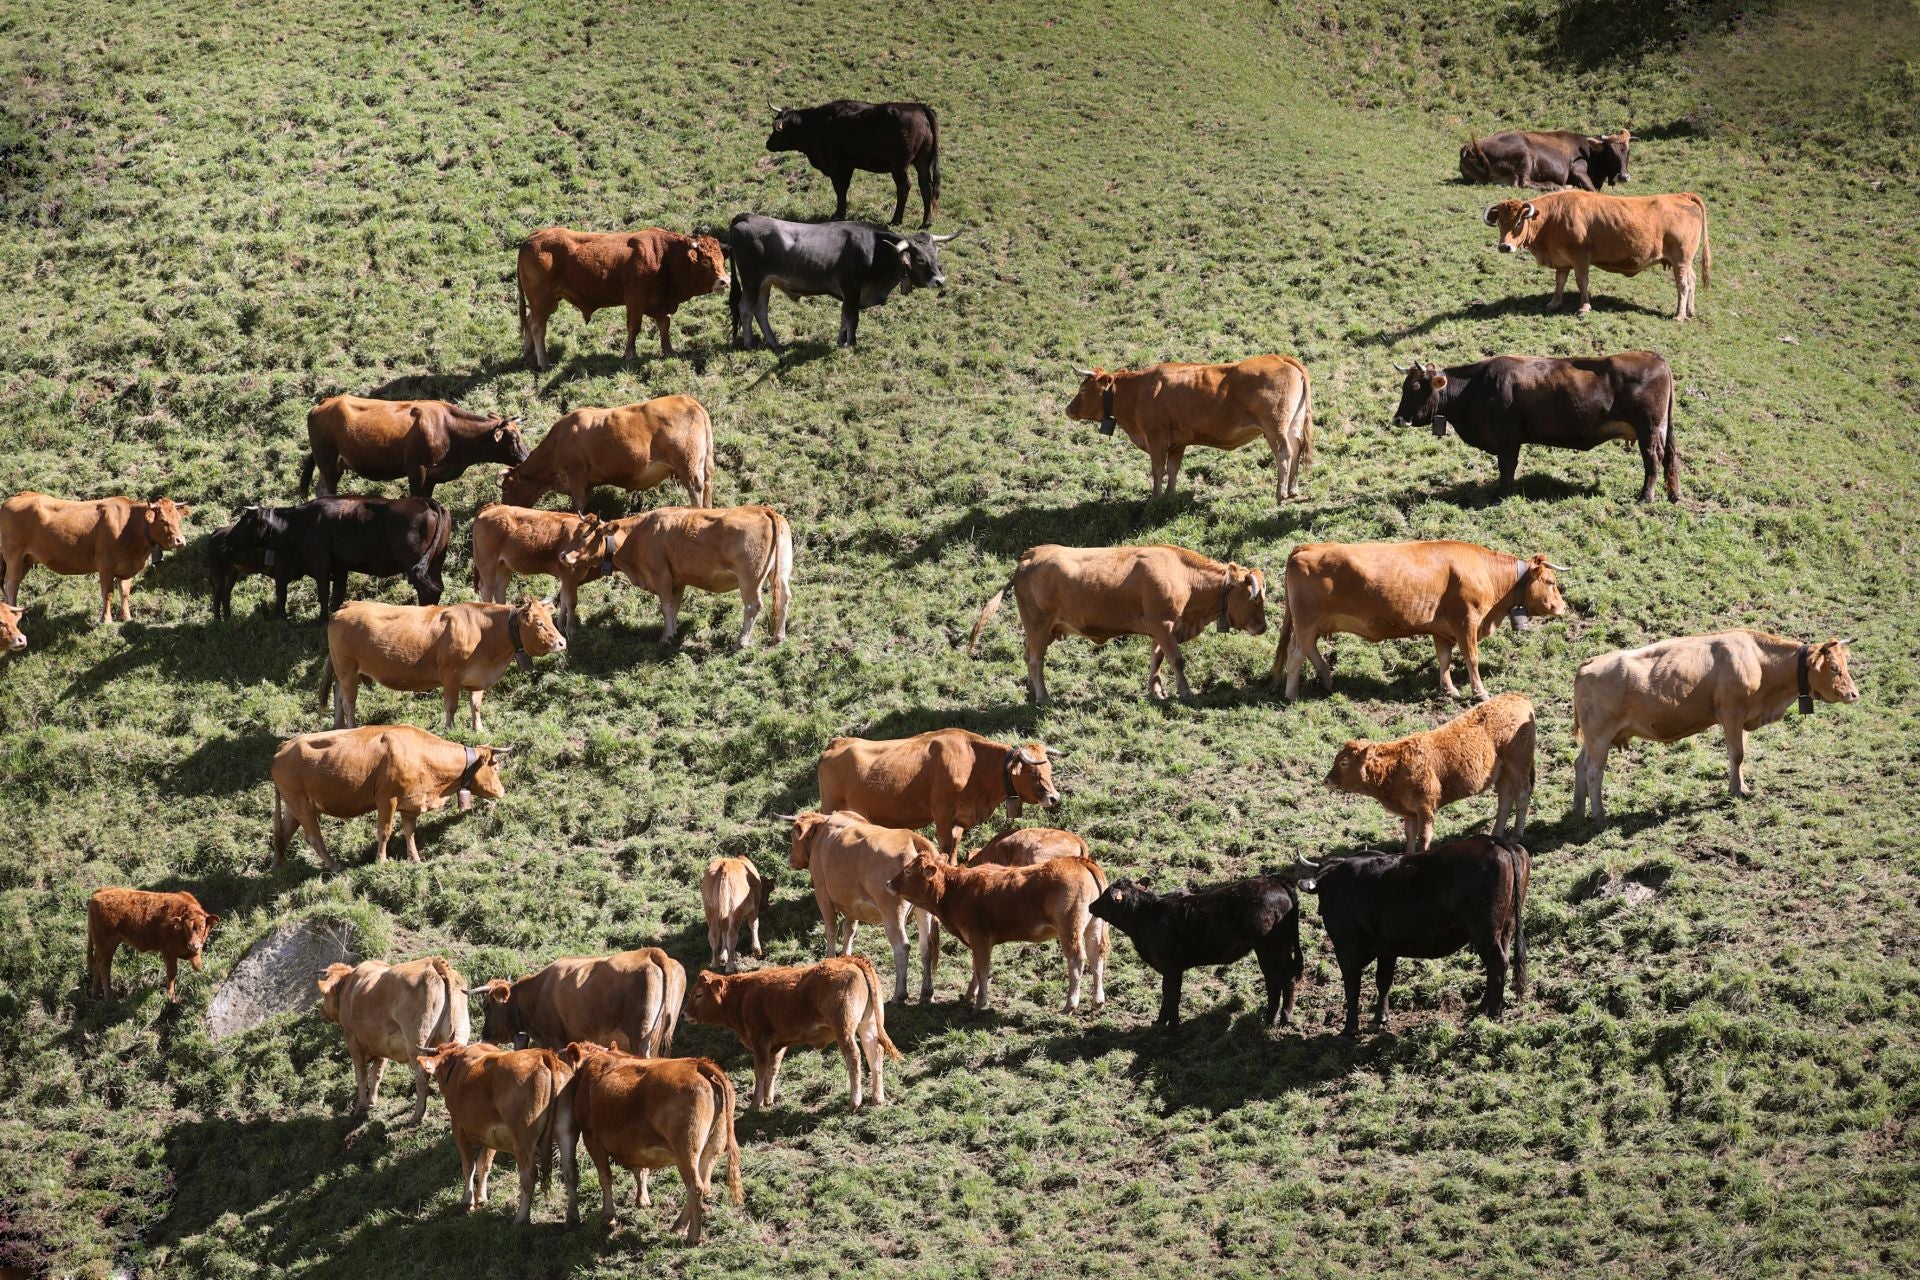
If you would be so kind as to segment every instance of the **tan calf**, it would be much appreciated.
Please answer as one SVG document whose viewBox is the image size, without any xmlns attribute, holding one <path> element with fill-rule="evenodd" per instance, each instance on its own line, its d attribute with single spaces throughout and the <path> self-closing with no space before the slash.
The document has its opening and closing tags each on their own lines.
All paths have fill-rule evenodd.
<svg viewBox="0 0 1920 1280">
<path fill-rule="evenodd" d="M 1424 853 L 1430 844 L 1436 810 L 1494 787 L 1498 800 L 1491 835 L 1505 837 L 1509 812 L 1513 815 L 1514 840 L 1524 839 L 1526 814 L 1534 782 L 1535 722 L 1531 703 L 1522 695 L 1509 693 L 1476 706 L 1438 728 L 1385 743 L 1352 739 L 1341 748 L 1325 781 L 1329 788 L 1373 798 L 1403 823 L 1406 853 Z"/>
<path fill-rule="evenodd" d="M 1015 829 L 1003 832 L 986 843 L 965 860 L 966 865 L 1030 866 L 1061 857 L 1091 857 L 1085 839 L 1074 833 L 1056 828 L 1035 827 Z"/>
<path fill-rule="evenodd" d="M 685 969 L 662 949 L 649 947 L 602 957 L 564 957 L 517 981 L 496 979 L 472 990 L 482 997 L 484 1038 L 501 1043 L 532 1043 L 558 1048 L 575 1041 L 589 1041 L 647 1057 L 670 1053 L 686 985 Z"/>
<path fill-rule="evenodd" d="M 4 560 L 4 603 L 16 607 L 18 589 L 28 570 L 36 564 L 62 576 L 97 576 L 103 604 L 99 624 L 110 622 L 113 594 L 118 590 L 121 621 L 130 621 L 130 581 L 150 564 L 158 564 L 165 552 L 185 547 L 183 524 L 193 508 L 163 498 L 141 503 L 124 497 L 69 501 L 25 491 L 0 504 L 0 560 Z"/>
<path fill-rule="evenodd" d="M 322 708 L 334 693 L 334 728 L 352 727 L 356 722 L 358 686 L 363 677 L 395 690 L 414 692 L 441 690 L 444 698 L 444 728 L 451 729 L 460 692 L 467 692 L 472 731 L 482 733 L 481 705 L 484 694 L 515 663 L 530 669 L 530 658 L 563 651 L 568 647 L 547 605 L 529 598 L 521 606 L 475 603 L 426 606 L 403 606 L 364 601 L 348 603 L 328 621 L 329 657 L 318 688 Z"/>
<path fill-rule="evenodd" d="M 759 921 L 769 902 L 772 886 L 749 859 L 738 857 L 715 857 L 708 865 L 701 881 L 701 893 L 710 946 L 710 964 L 731 974 L 737 966 L 739 936 L 743 929 L 750 931 L 751 951 L 756 959 L 764 955 L 759 936 Z"/>
<path fill-rule="evenodd" d="M 858 1111 L 863 1103 L 863 1058 L 872 1083 L 871 1098 L 876 1107 L 886 1103 L 883 1073 L 884 1056 L 902 1057 L 884 1029 L 884 1004 L 873 965 L 862 956 L 841 956 L 806 965 L 772 968 L 731 976 L 703 973 L 695 982 L 688 999 L 687 1016 L 696 1022 L 725 1027 L 737 1033 L 754 1059 L 755 1084 L 750 1107 L 772 1106 L 785 1052 L 792 1046 L 839 1047 L 849 1076 L 850 1109 Z"/>
<path fill-rule="evenodd" d="M 541 574 L 554 577 L 559 583 L 557 618 L 567 639 L 572 639 L 577 615 L 578 578 L 561 565 L 560 555 L 568 549 L 589 549 L 598 545 L 599 518 L 591 513 L 580 515 L 492 503 L 484 505 L 474 517 L 471 540 L 475 591 L 482 602 L 506 604 L 513 576 Z"/>
<path fill-rule="evenodd" d="M 1004 803 L 1008 820 L 1019 820 L 1026 803 L 1055 807 L 1062 797 L 1053 784 L 1052 759 L 1064 754 L 1039 742 L 1005 745 L 964 729 L 950 728 L 899 739 L 834 738 L 823 751 L 816 770 L 822 811 L 847 810 L 882 826 L 916 829 L 932 825 L 941 855 L 952 860 L 967 831 L 983 822 Z"/>
<path fill-rule="evenodd" d="M 739 590 L 743 607 L 742 625 L 734 647 L 745 648 L 750 643 L 752 627 L 761 610 L 763 589 L 771 592 L 770 631 L 774 643 L 784 640 L 790 600 L 793 551 L 791 530 L 783 516 L 762 505 L 718 509 L 666 507 L 602 524 L 597 533 L 601 545 L 593 550 L 568 550 L 560 558 L 578 582 L 619 572 L 660 600 L 665 622 L 663 641 L 672 642 L 678 634 L 678 613 L 687 587 L 718 593 Z"/>
<path fill-rule="evenodd" d="M 440 1086 L 462 1168 L 462 1208 L 470 1211 L 486 1201 L 491 1164 L 496 1150 L 512 1153 L 520 1180 L 516 1224 L 529 1224 L 536 1186 L 549 1184 L 553 1154 L 562 1136 L 562 1102 L 573 1074 L 573 1063 L 548 1049 L 504 1050 L 492 1044 L 445 1044 L 421 1054 L 417 1062 Z"/>
<path fill-rule="evenodd" d="M 1579 292 L 1578 315 L 1590 312 L 1588 274 L 1591 267 L 1630 277 L 1655 264 L 1673 269 L 1678 297 L 1675 320 L 1685 320 L 1695 316 L 1694 256 L 1702 255 L 1702 283 L 1710 283 L 1711 255 L 1707 212 L 1701 197 L 1693 193 L 1628 198 L 1571 189 L 1524 200 L 1507 200 L 1488 207 L 1483 220 L 1500 231 L 1495 248 L 1503 254 L 1524 248 L 1538 263 L 1556 269 L 1556 287 L 1547 309 L 1554 310 L 1562 304 L 1568 271 L 1574 272 Z"/>
<path fill-rule="evenodd" d="M 409 1124 L 420 1124 L 427 1105 L 429 1072 L 418 1062 L 421 1054 L 444 1043 L 466 1044 L 471 1035 L 465 982 L 444 958 L 434 957 L 393 965 L 370 959 L 357 965 L 331 964 L 317 980 L 323 1018 L 342 1027 L 356 1079 L 353 1112 L 364 1116 L 372 1110 L 387 1061 L 409 1064 L 415 1075 L 416 1105 Z"/>
<path fill-rule="evenodd" d="M 698 508 L 712 507 L 713 451 L 712 425 L 707 411 L 693 396 L 673 395 L 615 408 L 581 407 L 560 418 L 525 461 L 502 474 L 503 499 L 514 506 L 532 507 L 549 492 L 566 492 L 576 512 L 584 512 L 593 489 L 604 485 L 637 492 L 653 489 L 672 476 L 687 490 L 691 504 Z"/>
<path fill-rule="evenodd" d="M 862 821 L 859 814 L 806 812 L 781 818 L 792 823 L 790 865 L 810 873 L 825 933 L 827 955 L 852 956 L 857 923 L 880 924 L 893 954 L 895 977 L 893 1000 L 906 1000 L 908 959 L 907 924 L 912 916 L 922 952 L 922 1000 L 931 998 L 933 966 L 938 952 L 937 924 L 924 912 L 917 912 L 890 888 L 889 881 L 919 853 L 933 854 L 933 845 L 918 833 Z M 844 938 L 837 940 L 837 920 L 843 916 L 848 920 Z"/>
<path fill-rule="evenodd" d="M 96 891 L 89 900 L 87 916 L 87 952 L 91 994 L 102 997 L 111 994 L 111 966 L 118 948 L 124 943 L 130 950 L 161 954 L 164 963 L 168 1002 L 177 1003 L 176 976 L 178 960 L 187 959 L 195 971 L 202 969 L 202 957 L 212 927 L 220 921 L 220 915 L 207 912 L 190 892 L 152 892 L 123 887 L 109 887 Z"/>
</svg>

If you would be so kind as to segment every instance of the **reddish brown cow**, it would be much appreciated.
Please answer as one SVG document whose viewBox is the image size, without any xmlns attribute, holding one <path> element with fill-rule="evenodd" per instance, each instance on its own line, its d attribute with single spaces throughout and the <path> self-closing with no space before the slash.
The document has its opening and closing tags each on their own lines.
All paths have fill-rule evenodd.
<svg viewBox="0 0 1920 1280">
<path fill-rule="evenodd" d="M 18 589 L 29 568 L 37 564 L 63 576 L 97 575 L 102 597 L 101 625 L 110 621 L 112 597 L 117 586 L 122 622 L 130 620 L 130 583 L 149 563 L 158 565 L 165 551 L 181 549 L 186 543 L 182 525 L 193 509 L 164 498 L 139 503 L 125 497 L 69 501 L 25 491 L 0 504 L 0 557 L 4 562 L 4 603 L 15 607 Z"/>
<path fill-rule="evenodd" d="M 864 956 L 842 956 L 806 965 L 761 969 L 745 975 L 701 974 L 688 995 L 687 1014 L 692 1021 L 733 1029 L 754 1058 L 755 1085 L 750 1107 L 772 1106 L 779 1070 L 787 1049 L 800 1044 L 816 1048 L 839 1047 L 850 1079 L 850 1109 L 858 1111 L 863 1103 L 863 1058 L 872 1082 L 872 1103 L 878 1107 L 886 1104 L 883 1074 L 884 1057 L 902 1057 L 884 1029 L 884 1004 L 875 970 Z"/>
<path fill-rule="evenodd" d="M 592 514 L 579 515 L 492 503 L 484 505 L 474 518 L 471 541 L 475 592 L 482 602 L 505 604 L 514 574 L 553 576 L 559 583 L 557 617 L 568 640 L 573 636 L 577 610 L 578 576 L 567 572 L 559 557 L 568 549 L 590 549 L 599 543 L 600 518 Z"/>
<path fill-rule="evenodd" d="M 28 641 L 19 624 L 24 615 L 23 611 L 7 604 L 0 604 L 0 651 L 13 652 L 28 648 Z"/>
<path fill-rule="evenodd" d="M 411 692 L 443 691 L 445 728 L 451 729 L 459 693 L 467 692 L 473 732 L 483 732 L 480 709 L 483 696 L 517 660 L 526 669 L 534 658 L 568 648 L 545 604 L 528 598 L 521 606 L 469 603 L 447 606 L 400 606 L 364 601 L 348 603 L 328 624 L 329 658 L 322 672 L 318 695 L 323 710 L 334 693 L 334 728 L 350 728 L 356 723 L 358 684 L 363 677 L 392 689 Z"/>
<path fill-rule="evenodd" d="M 1090 857 L 1086 840 L 1074 833 L 1056 828 L 1037 827 L 1008 830 L 993 838 L 966 859 L 966 865 L 1030 866 L 1062 857 Z"/>
<path fill-rule="evenodd" d="M 692 396 L 673 395 L 615 408 L 581 407 L 560 418 L 524 462 L 502 474 L 503 499 L 516 507 L 531 507 L 551 491 L 567 492 L 576 512 L 584 512 L 594 487 L 606 485 L 637 492 L 653 489 L 671 476 L 686 488 L 693 507 L 711 507 L 713 491 L 713 445 L 711 421 L 706 409 Z"/>
<path fill-rule="evenodd" d="M 335 494 L 343 468 L 375 481 L 406 480 L 413 496 L 430 497 L 436 484 L 456 479 L 472 466 L 492 461 L 515 466 L 529 456 L 517 423 L 495 415 L 485 415 L 439 400 L 383 400 L 341 395 L 322 400 L 309 412 L 307 423 L 310 451 L 301 468 L 299 496 L 306 500 L 317 469 L 321 497 Z"/>
<path fill-rule="evenodd" d="M 510 1151 L 514 1157 L 520 1184 L 516 1224 L 529 1224 L 536 1183 L 544 1187 L 550 1180 L 552 1154 L 565 1131 L 562 1113 L 575 1062 L 547 1049 L 503 1050 L 497 1045 L 448 1043 L 422 1053 L 416 1061 L 440 1086 L 462 1167 L 462 1207 L 470 1211 L 487 1200 L 487 1184 L 495 1151 Z"/>
<path fill-rule="evenodd" d="M 611 233 L 577 232 L 558 225 L 534 232 L 520 244 L 516 274 L 523 357 L 537 369 L 547 369 L 546 330 L 548 320 L 562 301 L 574 304 L 588 322 L 597 309 L 624 305 L 627 317 L 625 358 L 634 359 L 636 335 L 645 317 L 655 321 L 663 356 L 674 354 L 669 332 L 672 314 L 684 303 L 703 294 L 726 293 L 728 282 L 722 247 L 713 236 L 685 236 L 657 228 Z"/>
<path fill-rule="evenodd" d="M 96 891 L 89 900 L 87 936 L 88 966 L 92 995 L 103 996 L 110 994 L 112 962 L 118 948 L 123 944 L 135 951 L 159 953 L 164 961 L 168 1000 L 177 1004 L 176 973 L 178 960 L 187 959 L 195 971 L 202 969 L 202 955 L 212 928 L 222 917 L 206 911 L 190 892 L 152 892 L 123 887 L 109 887 Z"/>
<path fill-rule="evenodd" d="M 1665 265 L 1674 270 L 1678 297 L 1675 320 L 1687 320 L 1695 315 L 1694 257 L 1697 251 L 1702 257 L 1701 283 L 1710 283 L 1711 256 L 1707 212 L 1700 196 L 1690 193 L 1628 198 L 1570 189 L 1526 200 L 1501 201 L 1487 208 L 1483 220 L 1500 230 L 1496 247 L 1502 254 L 1525 248 L 1539 263 L 1556 269 L 1556 286 L 1547 310 L 1560 307 L 1569 270 L 1575 274 L 1579 295 L 1578 315 L 1589 313 L 1588 271 L 1592 267 L 1630 277 L 1653 265 Z"/>
<path fill-rule="evenodd" d="M 822 811 L 848 810 L 879 826 L 914 829 L 932 826 L 941 855 L 951 860 L 966 832 L 984 821 L 1004 802 L 1009 820 L 1019 819 L 1025 802 L 1052 808 L 1061 801 L 1052 779 L 1051 759 L 1064 754 L 1039 742 L 1011 745 L 997 743 L 967 730 L 952 728 L 894 740 L 872 740 L 850 737 L 833 738 L 821 755 L 817 771 Z"/>
<path fill-rule="evenodd" d="M 1509 813 L 1513 816 L 1515 841 L 1525 836 L 1526 814 L 1535 779 L 1534 759 L 1536 728 L 1532 705 L 1524 695 L 1508 693 L 1476 706 L 1438 728 L 1387 742 L 1352 740 L 1343 745 L 1325 781 L 1328 788 L 1374 798 L 1386 810 L 1402 820 L 1407 854 L 1426 852 L 1430 843 L 1436 810 L 1494 787 L 1498 798 L 1491 835 L 1505 837 Z"/>
</svg>

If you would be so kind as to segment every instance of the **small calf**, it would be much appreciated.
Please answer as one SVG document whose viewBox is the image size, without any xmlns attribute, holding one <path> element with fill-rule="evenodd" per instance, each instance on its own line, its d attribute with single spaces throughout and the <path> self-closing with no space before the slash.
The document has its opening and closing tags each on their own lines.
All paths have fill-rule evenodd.
<svg viewBox="0 0 1920 1280">
<path fill-rule="evenodd" d="M 1265 980 L 1267 1025 L 1290 1025 L 1297 981 L 1305 970 L 1299 927 L 1300 912 L 1291 880 L 1270 874 L 1189 892 L 1156 895 L 1127 879 L 1109 886 L 1091 908 L 1091 914 L 1130 936 L 1143 961 L 1163 976 L 1161 1006 L 1155 1025 L 1177 1026 L 1183 973 L 1190 968 L 1230 964 L 1255 951 Z"/>
<path fill-rule="evenodd" d="M 693 1021 L 727 1027 L 740 1036 L 754 1060 L 755 1084 L 750 1107 L 771 1106 L 783 1057 L 788 1048 L 799 1044 L 821 1049 L 838 1044 L 849 1074 L 851 1110 L 859 1111 L 863 1100 L 862 1055 L 871 1074 L 873 1105 L 884 1105 L 883 1056 L 902 1057 L 884 1029 L 884 1001 L 873 965 L 862 956 L 833 957 L 813 964 L 765 969 L 729 977 L 705 972 L 696 981 L 688 997 L 687 1014 Z"/>
<path fill-rule="evenodd" d="M 1436 729 L 1388 742 L 1351 740 L 1340 750 L 1324 784 L 1332 789 L 1371 797 L 1403 822 L 1406 853 L 1425 852 L 1431 841 L 1434 814 L 1438 809 L 1495 788 L 1498 800 L 1491 834 L 1504 837 L 1511 811 L 1515 839 L 1524 838 L 1527 809 L 1534 783 L 1535 721 L 1531 702 L 1522 695 L 1509 693 L 1480 704 Z"/>
<path fill-rule="evenodd" d="M 88 903 L 88 966 L 92 995 L 105 996 L 111 992 L 111 966 L 117 950 L 123 944 L 136 951 L 161 954 L 164 962 L 169 1002 L 177 1003 L 176 974 L 178 960 L 187 959 L 195 971 L 202 969 L 202 955 L 212 928 L 222 916 L 207 912 L 190 892 L 152 892 L 123 887 L 108 887 L 94 892 Z"/>
<path fill-rule="evenodd" d="M 739 934 L 743 928 L 749 931 L 752 953 L 756 959 L 764 956 L 759 934 L 759 921 L 769 904 L 772 886 L 770 881 L 762 877 L 749 859 L 737 857 L 716 857 L 710 861 L 702 878 L 701 892 L 710 946 L 710 966 L 732 974 L 737 966 Z"/>
<path fill-rule="evenodd" d="M 1030 866 L 1062 857 L 1091 857 L 1085 840 L 1077 834 L 1056 828 L 1037 827 L 1008 830 L 990 840 L 966 860 L 968 866 L 995 865 L 1017 867 Z"/>
<path fill-rule="evenodd" d="M 507 1050 L 486 1042 L 467 1045 L 448 1043 L 422 1053 L 416 1061 L 440 1085 L 462 1167 L 462 1208 L 470 1211 L 487 1200 L 487 1183 L 495 1151 L 511 1151 L 520 1177 L 516 1224 L 529 1224 L 537 1180 L 542 1189 L 550 1183 L 552 1155 L 561 1135 L 561 1103 L 573 1073 L 573 1062 L 548 1049 Z"/>
</svg>

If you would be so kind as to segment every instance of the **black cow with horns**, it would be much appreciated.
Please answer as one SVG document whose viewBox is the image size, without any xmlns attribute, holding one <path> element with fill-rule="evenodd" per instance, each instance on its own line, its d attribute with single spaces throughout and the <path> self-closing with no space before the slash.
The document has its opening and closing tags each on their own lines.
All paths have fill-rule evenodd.
<svg viewBox="0 0 1920 1280">
<path fill-rule="evenodd" d="M 768 346 L 777 353 L 784 349 L 769 325 L 767 306 L 772 289 L 778 288 L 792 298 L 826 295 L 842 301 L 839 346 L 855 345 L 861 310 L 883 305 L 897 286 L 903 294 L 922 287 L 943 288 L 946 283 L 938 262 L 939 246 L 960 233 L 936 236 L 923 231 L 907 236 L 873 224 L 858 222 L 800 223 L 741 213 L 730 224 L 729 251 L 732 273 L 730 297 L 735 345 L 751 350 L 756 322 Z"/>
<path fill-rule="evenodd" d="M 908 167 L 916 169 L 923 205 L 922 230 L 930 226 L 939 209 L 940 183 L 938 121 L 932 107 L 916 102 L 869 103 L 855 100 L 837 100 L 814 108 L 772 108 L 775 116 L 765 148 L 770 152 L 795 151 L 803 153 L 812 167 L 828 175 L 836 193 L 835 220 L 846 219 L 849 182 L 855 170 L 892 174 L 896 189 L 896 206 L 889 223 L 898 225 L 904 218 L 909 188 Z"/>
</svg>

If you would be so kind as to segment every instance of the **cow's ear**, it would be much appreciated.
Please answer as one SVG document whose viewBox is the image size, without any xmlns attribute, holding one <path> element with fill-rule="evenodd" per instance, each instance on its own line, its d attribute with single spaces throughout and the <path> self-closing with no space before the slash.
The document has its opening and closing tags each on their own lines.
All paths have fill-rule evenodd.
<svg viewBox="0 0 1920 1280">
<path fill-rule="evenodd" d="M 503 442 L 507 434 L 507 429 L 504 424 L 495 428 L 493 432 L 493 439 L 497 442 Z"/>
<path fill-rule="evenodd" d="M 1443 373 L 1436 373 L 1432 375 L 1431 382 L 1432 387 L 1436 390 L 1441 390 L 1448 386 L 1449 382 L 1447 376 Z"/>
</svg>

